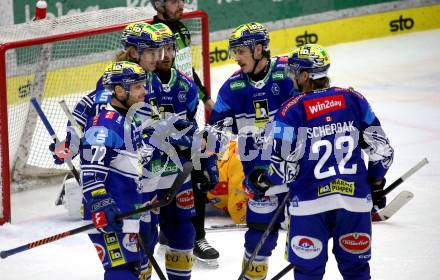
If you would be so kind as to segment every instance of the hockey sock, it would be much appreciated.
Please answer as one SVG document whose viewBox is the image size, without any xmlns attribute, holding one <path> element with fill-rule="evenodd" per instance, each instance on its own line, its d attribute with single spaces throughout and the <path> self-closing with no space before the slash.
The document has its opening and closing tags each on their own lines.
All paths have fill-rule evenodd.
<svg viewBox="0 0 440 280">
<path fill-rule="evenodd" d="M 144 263 L 141 267 L 141 269 L 139 277 L 140 280 L 149 280 L 151 279 L 152 271 L 152 266 L 150 261 L 149 260 L 148 264 L 144 265 Z"/>
<path fill-rule="evenodd" d="M 254 259 L 252 263 L 249 264 L 249 267 L 245 274 L 244 279 L 249 280 L 265 280 L 268 272 L 268 257 L 262 256 L 257 255 Z M 246 252 L 244 257 L 243 258 L 242 269 L 244 268 L 245 264 L 248 260 L 248 256 L 251 255 Z"/>
<path fill-rule="evenodd" d="M 170 248 L 166 251 L 165 258 L 165 263 L 167 275 L 169 280 L 189 280 L 191 277 L 191 272 L 193 263 L 192 252 L 191 250 L 178 250 Z"/>
</svg>

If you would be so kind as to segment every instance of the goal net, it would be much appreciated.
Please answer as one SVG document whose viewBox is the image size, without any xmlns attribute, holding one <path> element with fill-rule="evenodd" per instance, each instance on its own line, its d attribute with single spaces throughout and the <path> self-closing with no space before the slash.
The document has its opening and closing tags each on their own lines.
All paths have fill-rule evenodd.
<svg viewBox="0 0 440 280">
<path fill-rule="evenodd" d="M 8 26 L 2 26 L 0 33 L 0 102 L 1 109 L 0 114 L 0 170 L 1 174 L 0 187 L 0 225 L 10 219 L 10 192 L 28 188 L 25 182 L 31 178 L 41 178 L 65 174 L 68 168 L 64 165 L 55 165 L 48 147 L 51 142 L 51 138 L 30 103 L 30 98 L 36 97 L 60 140 L 65 138 L 67 118 L 58 103 L 63 98 L 71 110 L 81 97 L 93 91 L 104 69 L 115 57 L 117 52 L 121 50 L 121 32 L 128 23 L 140 21 L 151 21 L 155 13 L 151 8 L 115 8 Z M 206 13 L 202 11 L 185 12 L 182 20 L 191 32 L 191 49 L 193 66 L 209 92 L 210 90 L 208 22 Z M 203 104 L 199 104 L 197 122 L 203 126 L 205 114 Z M 12 190 L 11 181 L 17 182 Z"/>
</svg>

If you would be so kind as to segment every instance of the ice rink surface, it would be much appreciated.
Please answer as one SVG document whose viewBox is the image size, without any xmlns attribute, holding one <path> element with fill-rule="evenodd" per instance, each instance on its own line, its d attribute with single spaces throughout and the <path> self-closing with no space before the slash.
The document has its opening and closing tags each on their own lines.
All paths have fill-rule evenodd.
<svg viewBox="0 0 440 280">
<path fill-rule="evenodd" d="M 401 190 L 410 190 L 416 197 L 389 221 L 373 225 L 373 256 L 371 261 L 372 279 L 427 280 L 440 279 L 440 95 L 440 30 L 434 30 L 333 46 L 328 48 L 331 58 L 330 77 L 334 86 L 351 86 L 366 96 L 388 135 L 395 150 L 395 161 L 387 176 L 388 182 L 392 182 L 424 157 L 431 162 L 389 195 L 389 200 Z M 68 238 L 0 260 L 0 280 L 42 279 L 85 280 L 102 279 L 103 270 L 94 248 L 84 233 Z M 54 200 L 61 186 L 52 186 L 12 195 L 12 223 L 0 226 L 0 250 L 8 249 L 76 227 L 81 224 L 68 218 L 66 210 L 62 207 L 54 207 Z M 198 280 L 237 279 L 240 272 L 243 249 L 244 231 L 208 233 L 207 238 L 220 252 L 220 268 L 213 270 L 195 265 L 192 279 Z M 283 257 L 286 232 L 281 231 L 276 249 L 269 263 L 269 279 L 288 264 Z M 232 65 L 212 69 L 212 89 L 213 95 L 238 66 Z M 334 257 L 330 254 L 324 279 L 342 279 L 337 270 Z M 207 224 L 231 223 L 227 218 L 207 218 Z M 291 272 L 282 279 L 294 279 Z M 159 256 L 159 263 L 163 266 L 163 256 Z M 159 279 L 154 274 L 153 279 Z"/>
</svg>

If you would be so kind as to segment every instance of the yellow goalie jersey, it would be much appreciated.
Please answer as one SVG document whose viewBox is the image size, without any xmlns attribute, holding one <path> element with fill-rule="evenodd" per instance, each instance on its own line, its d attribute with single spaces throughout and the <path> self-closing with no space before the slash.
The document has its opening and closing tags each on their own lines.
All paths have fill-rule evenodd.
<svg viewBox="0 0 440 280">
<path fill-rule="evenodd" d="M 227 157 L 219 156 L 218 166 L 219 172 L 219 183 L 212 191 L 207 194 L 209 202 L 215 207 L 223 210 L 229 214 L 234 222 L 238 224 L 246 223 L 246 204 L 248 199 L 244 190 L 242 183 L 244 179 L 244 174 L 237 147 L 237 141 L 231 141 L 228 146 Z"/>
</svg>

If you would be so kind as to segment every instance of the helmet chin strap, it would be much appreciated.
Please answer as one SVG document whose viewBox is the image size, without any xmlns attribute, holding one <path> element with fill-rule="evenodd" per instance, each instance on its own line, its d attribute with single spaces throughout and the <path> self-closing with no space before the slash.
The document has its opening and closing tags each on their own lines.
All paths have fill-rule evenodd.
<svg viewBox="0 0 440 280">
<path fill-rule="evenodd" d="M 255 62 L 254 65 L 252 72 L 252 74 L 256 74 L 255 71 L 258 65 L 261 60 L 262 59 L 256 59 L 254 54 L 255 50 L 255 47 L 254 50 L 252 53 L 252 57 Z"/>
<path fill-rule="evenodd" d="M 262 59 L 255 59 L 254 57 L 255 64 L 254 62 L 254 66 L 252 72 L 254 74 L 256 74 L 255 71 L 257 67 L 257 66 L 261 60 Z"/>
</svg>

